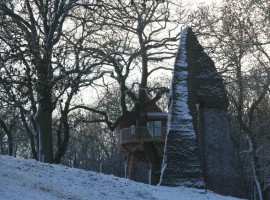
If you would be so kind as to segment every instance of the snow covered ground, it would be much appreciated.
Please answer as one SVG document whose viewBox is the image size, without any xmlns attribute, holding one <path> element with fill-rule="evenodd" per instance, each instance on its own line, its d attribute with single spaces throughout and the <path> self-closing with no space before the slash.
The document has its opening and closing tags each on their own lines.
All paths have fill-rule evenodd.
<svg viewBox="0 0 270 200">
<path fill-rule="evenodd" d="M 174 187 L 174 188 L 159 186 L 152 186 L 139 183 L 125 179 L 93 172 L 71 168 L 59 165 L 53 165 L 41 163 L 33 160 L 26 160 L 0 155 L 0 200 L 7 200 L 83 200 L 119 200 L 123 199 L 127 200 L 131 199 L 141 200 L 139 199 L 156 200 L 232 200 L 236 198 L 222 196 L 208 191 L 207 193 L 203 190 L 192 189 L 183 187 Z"/>
</svg>

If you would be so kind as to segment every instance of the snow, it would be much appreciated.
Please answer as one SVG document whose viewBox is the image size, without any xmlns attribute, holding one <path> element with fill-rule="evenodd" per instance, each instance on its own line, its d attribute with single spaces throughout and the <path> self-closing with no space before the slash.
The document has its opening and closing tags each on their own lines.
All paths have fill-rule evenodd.
<svg viewBox="0 0 270 200">
<path fill-rule="evenodd" d="M 174 74 L 172 79 L 170 93 L 170 98 L 171 100 L 169 110 L 169 115 L 167 123 L 168 128 L 167 133 L 169 133 L 169 130 L 180 131 L 184 131 L 183 128 L 186 127 L 185 130 L 191 134 L 191 136 L 195 138 L 195 134 L 192 122 L 192 117 L 189 110 L 188 103 L 188 85 L 187 81 L 188 77 L 188 67 L 187 58 L 186 43 L 189 27 L 185 26 L 181 32 L 178 51 L 176 57 L 174 70 Z M 171 121 L 173 117 L 174 121 Z M 176 86 L 176 88 L 173 87 Z M 174 115 L 174 117 L 171 116 Z"/>
<path fill-rule="evenodd" d="M 180 38 L 180 42 L 178 52 L 179 55 L 177 59 L 176 60 L 176 66 L 183 67 L 188 67 L 186 53 L 187 55 L 186 48 L 186 39 L 189 27 L 187 25 L 181 32 Z"/>
<path fill-rule="evenodd" d="M 0 155 L 0 199 L 17 200 L 65 200 L 69 199 L 76 200 L 90 200 L 94 199 L 103 200 L 139 199 L 156 200 L 195 200 L 232 200 L 236 198 L 222 196 L 209 191 L 194 189 L 183 187 L 175 187 L 153 186 L 148 185 L 109 175 L 102 174 L 58 165 L 45 164 L 34 160 L 29 160 L 21 159 Z"/>
</svg>

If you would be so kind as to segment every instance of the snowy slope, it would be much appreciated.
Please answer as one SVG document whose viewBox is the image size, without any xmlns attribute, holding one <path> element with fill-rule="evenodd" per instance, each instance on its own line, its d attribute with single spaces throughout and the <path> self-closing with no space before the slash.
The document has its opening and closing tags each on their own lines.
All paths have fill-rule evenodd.
<svg viewBox="0 0 270 200">
<path fill-rule="evenodd" d="M 153 200 L 212 200 L 231 200 L 236 198 L 220 196 L 209 191 L 206 194 L 204 190 L 193 189 L 182 187 L 174 187 L 174 188 L 159 186 L 151 186 L 108 175 L 76 169 L 58 165 L 51 165 L 42 163 L 32 160 L 15 159 L 15 158 L 0 155 L 0 200 L 55 200 L 107 200 L 135 199 L 138 200 L 142 199 Z"/>
</svg>

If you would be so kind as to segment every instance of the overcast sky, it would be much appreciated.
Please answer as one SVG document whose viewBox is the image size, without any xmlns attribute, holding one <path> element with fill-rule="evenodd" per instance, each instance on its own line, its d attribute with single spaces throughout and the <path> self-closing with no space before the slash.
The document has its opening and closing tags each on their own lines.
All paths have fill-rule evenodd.
<svg viewBox="0 0 270 200">
<path fill-rule="evenodd" d="M 202 4 L 200 3 L 210 4 L 214 2 L 219 2 L 222 0 L 182 0 L 185 2 L 195 5 Z"/>
</svg>

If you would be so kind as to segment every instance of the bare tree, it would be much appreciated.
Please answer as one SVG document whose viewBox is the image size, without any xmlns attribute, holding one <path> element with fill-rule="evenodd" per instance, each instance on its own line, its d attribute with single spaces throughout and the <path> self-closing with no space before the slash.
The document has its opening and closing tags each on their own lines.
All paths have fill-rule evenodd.
<svg viewBox="0 0 270 200">
<path fill-rule="evenodd" d="M 99 54 L 100 58 L 105 60 L 104 67 L 111 71 L 111 75 L 105 78 L 103 84 L 105 86 L 115 82 L 119 85 L 120 93 L 121 114 L 116 119 L 111 121 L 108 113 L 92 106 L 82 105 L 76 105 L 71 110 L 82 109 L 97 113 L 101 116 L 101 120 L 105 122 L 110 129 L 114 130 L 122 119 L 132 114 L 136 116 L 136 127 L 146 126 L 147 118 L 147 107 L 158 100 L 169 90 L 164 87 L 154 88 L 150 88 L 148 84 L 149 79 L 155 74 L 170 70 L 172 65 L 167 65 L 166 61 L 168 61 L 173 58 L 177 47 L 175 43 L 178 39 L 178 34 L 180 30 L 179 23 L 182 19 L 177 16 L 177 23 L 175 23 L 175 16 L 172 16 L 170 10 L 172 5 L 171 1 L 119 1 L 112 2 L 104 2 L 102 8 L 96 12 L 100 16 L 92 22 L 103 29 L 99 32 L 99 36 L 103 40 L 97 40 L 97 45 L 100 47 L 95 49 Z M 151 143 L 144 143 L 145 149 L 148 149 L 152 156 L 151 162 L 153 167 L 153 172 L 160 171 L 161 161 L 157 156 L 156 149 Z M 157 174 L 153 174 L 153 184 L 157 183 L 159 178 Z M 130 99 L 134 107 L 130 109 L 128 101 Z M 152 93 L 153 97 L 150 101 L 147 96 Z"/>
<path fill-rule="evenodd" d="M 103 39 L 96 42 L 100 48 L 96 50 L 103 59 L 106 56 L 104 68 L 105 67 L 112 72 L 103 82 L 108 85 L 115 81 L 119 85 L 120 95 L 121 115 L 113 122 L 107 120 L 109 116 L 104 112 L 100 112 L 92 108 L 88 108 L 89 111 L 95 111 L 101 114 L 112 131 L 116 127 L 120 119 L 132 112 L 136 113 L 139 126 L 145 125 L 146 111 L 146 107 L 150 104 L 159 100 L 163 94 L 167 92 L 168 88 L 162 87 L 150 88 L 148 84 L 148 79 L 155 77 L 159 73 L 163 73 L 171 70 L 170 59 L 174 58 L 175 50 L 177 47 L 176 42 L 179 38 L 178 34 L 180 30 L 180 23 L 183 18 L 171 14 L 170 10 L 173 5 L 171 1 L 119 1 L 104 3 L 102 9 L 97 11 L 99 18 L 95 19 L 94 23 L 102 27 L 102 31 L 99 36 Z M 132 100 L 135 110 L 128 109 L 127 99 Z M 151 102 L 146 101 L 147 97 L 150 93 L 153 97 Z"/>
<path fill-rule="evenodd" d="M 104 173 L 113 174 L 119 176 L 123 176 L 124 172 L 124 162 L 122 157 L 118 153 L 118 138 L 116 132 L 110 130 L 105 123 L 99 121 L 100 117 L 99 114 L 95 113 L 84 112 L 84 110 L 77 110 L 70 114 L 70 118 L 72 126 L 70 131 L 71 141 L 66 155 L 63 163 L 74 167 L 83 168 L 89 170 L 96 171 L 100 171 L 100 164 L 102 164 L 103 170 Z M 94 102 L 99 110 L 106 111 L 112 120 L 116 118 L 120 114 L 119 93 L 119 89 L 112 86 L 112 88 L 108 88 L 104 94 Z"/>
<path fill-rule="evenodd" d="M 71 20 L 76 18 L 76 14 L 80 13 L 77 8 L 88 11 L 88 17 L 94 14 L 96 8 L 100 6 L 100 3 L 93 1 L 86 1 L 81 3 L 77 1 L 53 0 L 55 1 L 36 1 L 28 0 L 22 1 L 11 0 L 0 2 L 1 28 L 0 38 L 5 48 L 1 54 L 2 69 L 6 75 L 2 82 L 8 92 L 9 100 L 16 102 L 16 106 L 19 107 L 25 119 L 25 125 L 31 121 L 34 128 L 35 134 L 39 136 L 38 145 L 39 160 L 46 162 L 53 162 L 52 119 L 52 113 L 62 100 L 61 97 L 65 98 L 65 103 L 61 113 L 60 127 L 64 128 L 65 136 L 62 142 L 58 136 L 58 150 L 55 155 L 55 162 L 59 162 L 65 151 L 68 141 L 68 128 L 67 117 L 69 105 L 81 82 L 82 78 L 86 79 L 82 74 L 90 74 L 92 69 L 97 64 L 89 63 L 83 63 L 78 46 L 82 45 L 82 40 L 84 36 L 80 35 L 80 31 L 82 20 Z M 63 35 L 68 33 L 72 34 L 65 37 L 66 41 L 63 40 Z M 94 74 L 100 77 L 99 71 Z M 94 81 L 90 77 L 88 83 Z M 66 57 L 71 55 L 73 59 Z"/>
</svg>

